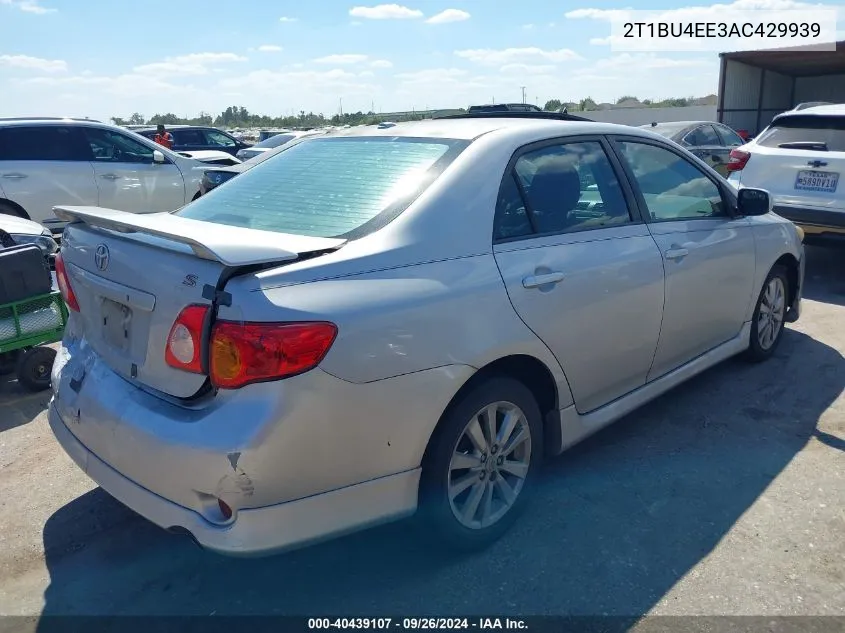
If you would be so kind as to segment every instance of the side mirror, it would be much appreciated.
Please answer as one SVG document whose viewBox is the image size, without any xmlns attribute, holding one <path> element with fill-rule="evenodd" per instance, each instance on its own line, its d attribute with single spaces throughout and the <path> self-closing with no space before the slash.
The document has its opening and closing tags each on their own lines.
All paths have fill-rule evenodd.
<svg viewBox="0 0 845 633">
<path fill-rule="evenodd" d="M 166 158 L 162 152 L 158 150 L 154 150 L 153 155 L 153 159 L 154 163 L 159 164 L 163 164 L 166 162 Z"/>
<path fill-rule="evenodd" d="M 771 199 L 769 193 L 763 189 L 746 188 L 742 188 L 738 190 L 737 199 L 737 205 L 738 215 L 743 216 L 761 216 L 771 212 Z"/>
</svg>

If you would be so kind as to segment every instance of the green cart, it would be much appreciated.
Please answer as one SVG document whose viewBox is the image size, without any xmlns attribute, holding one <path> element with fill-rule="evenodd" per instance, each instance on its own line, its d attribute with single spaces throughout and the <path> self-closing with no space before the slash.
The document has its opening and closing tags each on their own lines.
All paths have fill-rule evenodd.
<svg viewBox="0 0 845 633">
<path fill-rule="evenodd" d="M 17 302 L 0 305 L 0 374 L 16 372 L 19 384 L 32 391 L 39 391 L 49 388 L 52 368 L 56 353 L 54 349 L 44 346 L 61 340 L 69 314 L 58 290 L 49 293 L 28 298 Z"/>
</svg>

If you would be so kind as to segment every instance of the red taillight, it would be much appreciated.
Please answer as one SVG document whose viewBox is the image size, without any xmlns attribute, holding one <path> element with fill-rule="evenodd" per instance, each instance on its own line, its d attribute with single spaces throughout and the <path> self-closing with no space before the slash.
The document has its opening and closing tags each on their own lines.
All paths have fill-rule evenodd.
<svg viewBox="0 0 845 633">
<path fill-rule="evenodd" d="M 63 299 L 68 308 L 79 313 L 80 308 L 71 285 L 61 253 L 58 253 L 55 257 L 54 264 L 57 283 Z"/>
<path fill-rule="evenodd" d="M 182 310 L 171 328 L 166 344 L 165 360 L 168 365 L 175 368 L 194 373 L 202 373 L 202 341 L 203 323 L 209 306 L 199 305 L 189 305 Z"/>
<path fill-rule="evenodd" d="M 745 167 L 751 156 L 751 153 L 737 149 L 732 149 L 729 156 L 729 161 L 726 166 L 726 170 L 729 172 L 741 171 Z"/>
<path fill-rule="evenodd" d="M 212 383 L 218 388 L 235 389 L 251 383 L 279 379 L 302 373 L 314 368 L 325 356 L 335 339 L 338 329 L 333 323 L 323 322 L 283 323 L 243 323 L 220 321 L 213 327 L 210 357 L 210 375 Z"/>
</svg>

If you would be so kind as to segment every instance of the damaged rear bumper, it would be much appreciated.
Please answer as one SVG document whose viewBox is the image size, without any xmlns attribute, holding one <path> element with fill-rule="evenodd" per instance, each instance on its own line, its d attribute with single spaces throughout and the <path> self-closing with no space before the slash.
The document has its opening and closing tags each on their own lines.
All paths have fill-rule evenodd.
<svg viewBox="0 0 845 633">
<path fill-rule="evenodd" d="M 70 431 L 51 402 L 48 416 L 51 429 L 62 447 L 84 472 L 114 498 L 159 526 L 172 531 L 186 531 L 203 547 L 222 554 L 238 556 L 255 556 L 269 554 L 298 547 L 412 514 L 416 508 L 420 470 L 416 469 L 289 502 L 258 508 L 237 511 L 229 523 L 220 525 L 208 520 L 200 513 L 172 502 L 140 486 L 112 468 L 87 449 Z"/>
</svg>

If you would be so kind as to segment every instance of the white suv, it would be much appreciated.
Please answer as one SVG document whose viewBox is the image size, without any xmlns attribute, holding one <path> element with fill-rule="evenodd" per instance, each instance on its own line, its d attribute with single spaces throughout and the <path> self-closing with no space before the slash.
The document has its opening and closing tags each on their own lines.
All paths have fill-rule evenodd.
<svg viewBox="0 0 845 633">
<path fill-rule="evenodd" d="M 116 126 L 88 120 L 46 119 L 0 119 L 0 213 L 31 219 L 57 232 L 65 224 L 54 216 L 53 207 L 59 205 L 99 206 L 137 213 L 172 211 L 191 201 L 198 194 L 201 177 L 209 163 L 172 152 L 139 135 Z"/>
<path fill-rule="evenodd" d="M 810 239 L 817 236 L 845 238 L 845 191 L 840 186 L 840 176 L 845 170 L 845 104 L 832 104 L 791 111 L 778 115 L 753 141 L 731 152 L 728 166 L 729 180 L 735 187 L 748 187 L 768 190 L 772 197 L 775 212 L 799 225 Z"/>
</svg>

